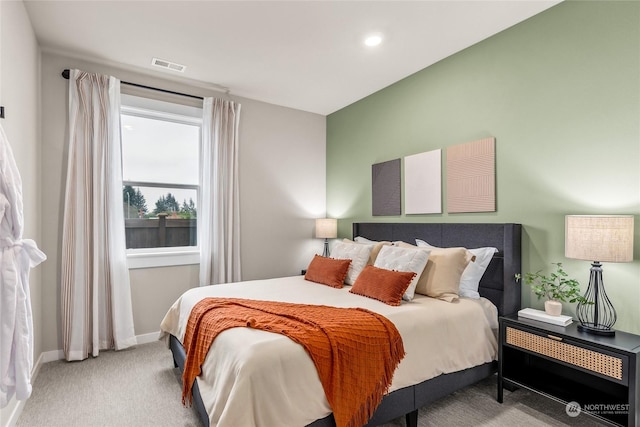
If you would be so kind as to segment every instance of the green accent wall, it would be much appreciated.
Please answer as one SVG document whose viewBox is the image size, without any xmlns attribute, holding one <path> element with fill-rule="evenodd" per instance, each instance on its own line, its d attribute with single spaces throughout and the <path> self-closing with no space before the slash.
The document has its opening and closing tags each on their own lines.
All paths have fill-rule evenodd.
<svg viewBox="0 0 640 427">
<path fill-rule="evenodd" d="M 604 281 L 607 292 L 618 312 L 617 329 L 640 334 L 640 1 L 567 1 L 552 8 L 334 113 L 327 117 L 327 215 L 339 219 L 339 236 L 349 238 L 353 221 L 418 222 L 515 222 L 523 224 L 523 271 L 551 270 L 553 262 L 562 262 L 570 275 L 580 281 L 584 290 L 588 281 L 590 262 L 564 258 L 564 215 L 569 214 L 635 214 L 634 262 L 622 264 L 604 263 Z M 438 149 L 443 149 L 443 214 L 404 215 L 389 217 L 373 217 L 371 213 L 371 164 Z M 489 137 L 496 137 L 496 191 L 497 211 L 492 213 L 446 214 L 446 147 Z M 541 302 L 524 288 L 522 306 L 543 307 Z M 566 304 L 563 313 L 574 314 L 575 306 Z"/>
</svg>

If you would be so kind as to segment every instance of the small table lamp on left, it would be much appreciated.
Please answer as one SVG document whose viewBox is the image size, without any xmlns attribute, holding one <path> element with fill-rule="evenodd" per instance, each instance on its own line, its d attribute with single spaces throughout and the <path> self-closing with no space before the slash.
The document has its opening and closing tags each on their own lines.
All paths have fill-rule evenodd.
<svg viewBox="0 0 640 427">
<path fill-rule="evenodd" d="M 315 228 L 315 238 L 324 238 L 324 250 L 322 256 L 329 257 L 329 250 L 328 239 L 337 237 L 337 219 L 327 218 L 320 219 L 316 219 Z"/>
</svg>

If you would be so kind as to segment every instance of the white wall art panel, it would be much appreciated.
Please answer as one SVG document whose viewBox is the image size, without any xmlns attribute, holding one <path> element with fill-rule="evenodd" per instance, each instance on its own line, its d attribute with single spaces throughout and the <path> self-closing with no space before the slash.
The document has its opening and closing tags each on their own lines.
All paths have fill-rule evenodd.
<svg viewBox="0 0 640 427">
<path fill-rule="evenodd" d="M 423 214 L 442 213 L 441 149 L 431 151 L 404 157 L 405 173 L 405 214 Z"/>
</svg>

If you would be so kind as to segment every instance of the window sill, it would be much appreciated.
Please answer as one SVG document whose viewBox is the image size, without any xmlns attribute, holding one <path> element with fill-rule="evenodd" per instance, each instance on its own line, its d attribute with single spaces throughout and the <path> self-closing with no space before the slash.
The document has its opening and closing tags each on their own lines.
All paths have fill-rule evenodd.
<svg viewBox="0 0 640 427">
<path fill-rule="evenodd" d="M 178 251 L 174 250 L 168 251 L 162 251 L 162 250 L 151 252 L 135 250 L 129 250 L 127 253 L 127 263 L 129 269 L 136 269 L 173 266 L 199 264 L 199 257 L 200 255 L 198 250 L 186 250 Z"/>
</svg>

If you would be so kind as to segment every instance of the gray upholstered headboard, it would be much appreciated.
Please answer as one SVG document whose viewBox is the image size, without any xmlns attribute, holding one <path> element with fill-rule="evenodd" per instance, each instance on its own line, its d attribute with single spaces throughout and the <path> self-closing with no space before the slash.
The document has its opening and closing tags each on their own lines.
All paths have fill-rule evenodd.
<svg viewBox="0 0 640 427">
<path fill-rule="evenodd" d="M 468 248 L 487 247 L 494 247 L 499 250 L 490 263 L 480 283 L 479 294 L 493 302 L 496 306 L 500 315 L 507 315 L 516 313 L 521 308 L 521 283 L 516 280 L 516 274 L 521 273 L 521 225 L 509 223 L 481 224 L 461 223 L 353 223 L 353 237 L 360 236 L 373 240 L 400 241 L 415 244 L 415 239 L 419 238 L 435 246 L 444 247 L 456 247 L 460 246 Z"/>
</svg>

